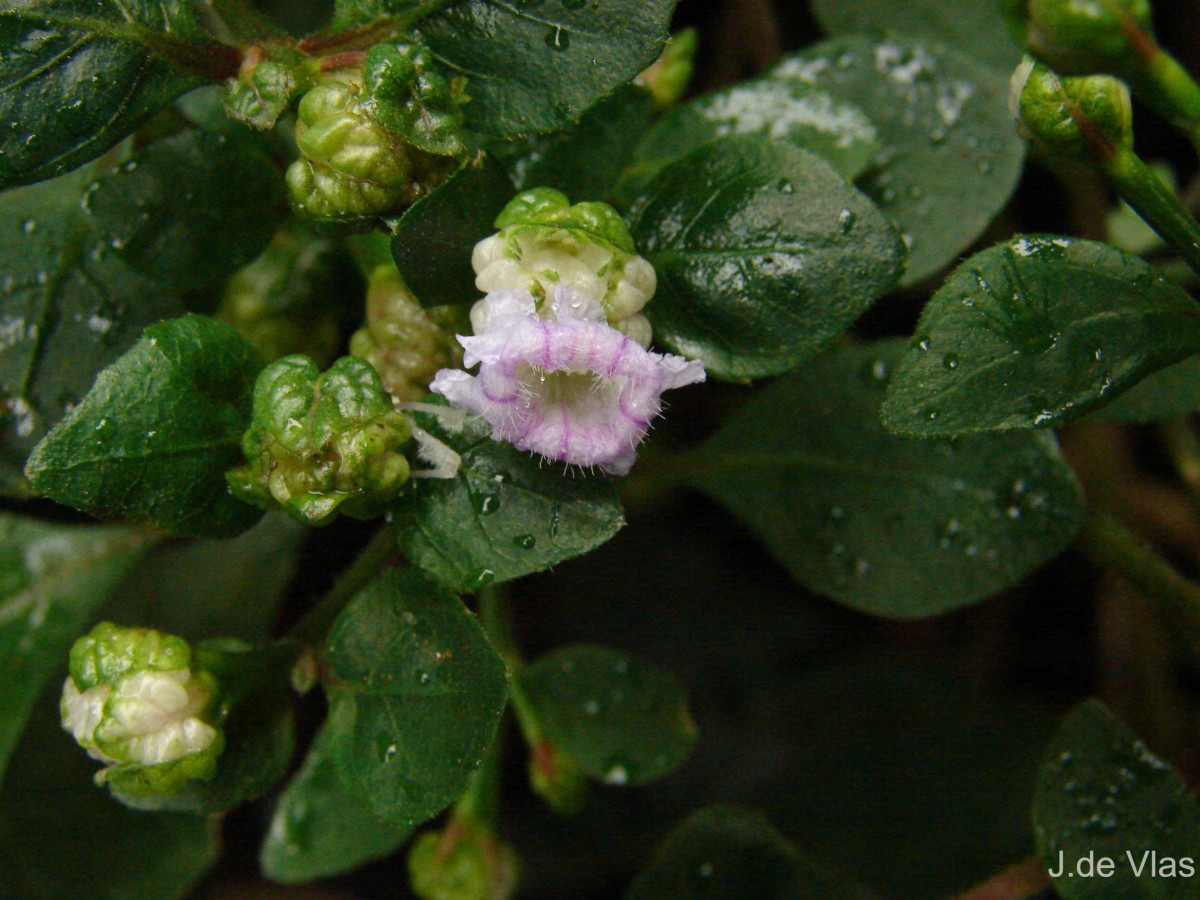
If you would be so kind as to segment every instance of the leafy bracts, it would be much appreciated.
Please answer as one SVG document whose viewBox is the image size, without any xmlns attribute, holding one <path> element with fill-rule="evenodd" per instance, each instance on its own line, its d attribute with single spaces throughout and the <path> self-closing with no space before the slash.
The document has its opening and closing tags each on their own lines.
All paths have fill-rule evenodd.
<svg viewBox="0 0 1200 900">
<path fill-rule="evenodd" d="M 358 519 L 381 515 L 409 478 L 409 465 L 401 450 L 410 437 L 409 425 L 402 415 L 394 411 L 375 370 L 364 360 L 343 356 L 322 376 L 313 360 L 300 356 L 288 356 L 267 367 L 259 377 L 254 394 L 254 421 L 242 442 L 247 464 L 226 474 L 236 496 L 265 509 L 281 508 L 303 524 L 327 525 L 340 511 Z"/>
<path fill-rule="evenodd" d="M 216 772 L 217 758 L 224 748 L 223 712 L 216 700 L 219 684 L 211 672 L 193 667 L 192 648 L 181 638 L 150 629 L 122 628 L 104 621 L 75 643 L 70 655 L 70 674 L 64 684 L 61 705 L 62 725 L 93 758 L 107 765 L 95 775 L 98 785 L 110 782 L 115 789 L 132 796 L 176 793 L 192 780 L 209 780 Z"/>
</svg>

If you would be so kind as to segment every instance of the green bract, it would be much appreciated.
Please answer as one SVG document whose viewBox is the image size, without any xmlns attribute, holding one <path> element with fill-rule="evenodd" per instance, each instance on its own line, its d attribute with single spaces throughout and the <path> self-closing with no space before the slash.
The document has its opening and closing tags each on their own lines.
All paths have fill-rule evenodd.
<svg viewBox="0 0 1200 900">
<path fill-rule="evenodd" d="M 435 317 L 439 314 L 424 310 L 397 272 L 394 265 L 389 263 L 376 268 L 370 277 L 367 298 L 366 323 L 351 339 L 350 350 L 353 355 L 366 360 L 375 368 L 387 393 L 400 401 L 418 401 L 427 395 L 430 381 L 440 368 L 455 368 L 461 363 L 462 352 L 451 330 L 443 329 Z"/>
<path fill-rule="evenodd" d="M 428 832 L 419 836 L 409 851 L 408 862 L 412 888 L 415 893 L 426 900 L 489 900 L 511 896 L 516 886 L 518 872 L 517 859 L 511 848 L 501 843 L 487 827 L 470 819 L 454 817 L 443 832 Z"/>
<path fill-rule="evenodd" d="M 371 518 L 382 514 L 409 478 L 409 465 L 400 449 L 409 439 L 410 429 L 402 414 L 395 412 L 375 370 L 367 362 L 350 356 L 339 359 L 323 376 L 312 359 L 294 354 L 277 361 L 265 369 L 255 385 L 253 421 L 242 442 L 247 464 L 226 474 L 235 495 L 265 509 L 281 508 L 298 521 L 311 525 L 325 525 L 342 512 L 355 518 Z"/>
<path fill-rule="evenodd" d="M 98 785 L 108 782 L 127 796 L 174 794 L 192 780 L 210 780 L 216 771 L 217 759 L 226 745 L 221 727 L 225 711 L 214 702 L 219 688 L 215 676 L 202 669 L 192 669 L 192 648 L 181 638 L 150 629 L 120 627 L 103 621 L 71 647 L 70 674 L 64 685 L 61 706 L 62 725 L 92 757 L 108 765 L 95 775 Z"/>
<path fill-rule="evenodd" d="M 450 173 L 445 163 L 423 156 L 414 146 L 376 121 L 364 106 L 365 90 L 360 74 L 344 70 L 310 89 L 300 101 L 295 136 L 302 157 L 289 167 L 286 178 L 294 210 L 311 219 L 348 222 L 400 209 L 419 197 Z"/>
<path fill-rule="evenodd" d="M 653 268 L 637 254 L 627 226 L 615 209 L 602 202 L 583 202 L 572 205 L 566 195 L 550 188 L 536 188 L 520 193 L 507 204 L 494 223 L 501 231 L 477 244 L 471 260 L 477 274 L 476 285 L 482 291 L 521 290 L 530 292 L 539 302 L 551 298 L 556 285 L 568 286 L 600 300 L 610 323 L 646 347 L 650 342 L 650 326 L 640 312 L 655 291 L 656 281 Z"/>
<path fill-rule="evenodd" d="M 334 304 L 337 290 L 333 242 L 318 238 L 301 228 L 292 227 L 281 230 L 262 254 L 234 274 L 226 286 L 216 318 L 234 327 L 257 349 L 264 360 L 272 361 L 288 354 L 302 353 L 323 364 L 333 361 L 341 341 Z"/>
<path fill-rule="evenodd" d="M 1095 72 L 1120 72 L 1135 65 L 1138 49 L 1134 39 L 1139 32 L 1148 35 L 1151 29 L 1151 8 L 1148 0 L 1001 0 L 1002 11 L 1016 38 L 1041 60 L 1068 74 L 1083 74 Z"/>
<path fill-rule="evenodd" d="M 449 79 L 439 70 L 427 48 L 404 43 L 375 45 L 367 54 L 364 71 L 366 95 L 364 106 L 373 118 L 394 134 L 421 150 L 437 155 L 461 156 L 466 150 L 462 129 L 463 114 L 459 106 L 463 93 L 463 78 Z"/>
<path fill-rule="evenodd" d="M 272 127 L 297 93 L 308 85 L 304 70 L 294 51 L 284 60 L 266 59 L 258 48 L 250 48 L 238 76 L 226 81 L 223 101 L 225 110 L 232 119 L 259 128 L 266 129 Z"/>
<path fill-rule="evenodd" d="M 1061 77 L 1027 57 L 1014 73 L 1011 84 L 1010 105 L 1021 125 L 1035 141 L 1051 153 L 1083 161 L 1106 161 L 1119 149 L 1130 149 L 1133 143 L 1132 110 L 1128 89 L 1120 80 L 1107 76 Z"/>
</svg>

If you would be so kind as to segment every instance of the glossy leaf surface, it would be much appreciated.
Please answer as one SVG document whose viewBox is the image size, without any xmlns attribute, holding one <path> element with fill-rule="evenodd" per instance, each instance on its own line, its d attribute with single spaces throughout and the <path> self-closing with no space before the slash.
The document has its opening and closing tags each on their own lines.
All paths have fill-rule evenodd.
<svg viewBox="0 0 1200 900">
<path fill-rule="evenodd" d="M 0 192 L 0 367 L 0 391 L 4 404 L 0 432 L 0 481 L 6 494 L 29 493 L 22 470 L 32 448 L 90 389 L 98 372 L 130 347 L 149 324 L 184 313 L 183 306 L 171 290 L 138 274 L 121 262 L 93 227 L 81 201 L 90 175 L 84 170 L 45 183 Z"/>
<path fill-rule="evenodd" d="M 490 425 L 479 419 L 470 420 L 460 433 L 444 431 L 425 414 L 417 414 L 418 421 L 462 456 L 461 468 L 453 479 L 420 479 L 392 512 L 399 546 L 413 562 L 455 590 L 467 591 L 535 572 L 584 553 L 604 543 L 624 525 L 623 510 L 614 488 L 603 475 L 564 475 L 564 471 L 510 445 L 492 441 Z"/>
<path fill-rule="evenodd" d="M 1100 702 L 1092 699 L 1075 708 L 1049 743 L 1039 775 L 1033 805 L 1034 828 L 1041 857 L 1054 877 L 1055 890 L 1066 900 L 1109 898 L 1186 898 L 1194 895 L 1195 862 L 1200 859 L 1200 806 L 1178 773 L 1155 755 Z M 1103 858 L 1112 861 L 1107 874 L 1086 868 Z M 1180 862 L 1186 858 L 1191 871 L 1181 870 Z"/>
<path fill-rule="evenodd" d="M 589 776 L 616 785 L 647 783 L 669 774 L 685 760 L 698 736 L 680 685 L 671 675 L 610 648 L 591 645 L 573 645 L 552 651 L 520 672 L 520 685 L 536 712 L 546 739 Z"/>
<path fill-rule="evenodd" d="M 653 181 L 629 214 L 637 247 L 656 269 L 659 290 L 644 311 L 654 326 L 655 341 L 686 357 L 702 360 L 710 377 L 739 381 L 780 373 L 798 365 L 843 331 L 898 279 L 903 266 L 903 248 L 897 235 L 875 206 L 817 156 L 789 145 L 742 137 L 710 144 L 670 166 Z"/>
<path fill-rule="evenodd" d="M 691 480 L 734 512 L 804 586 L 866 612 L 900 618 L 927 616 L 975 603 L 1019 581 L 1034 567 L 1062 551 L 1083 523 L 1085 511 L 1080 488 L 1049 433 L 1025 432 L 934 441 L 900 438 L 884 431 L 877 416 L 885 385 L 902 348 L 898 342 L 837 348 L 801 370 L 769 386 L 728 419 L 720 431 L 698 452 Z"/>
<path fill-rule="evenodd" d="M 263 871 L 272 880 L 288 884 L 329 877 L 355 868 L 370 860 L 391 854 L 413 833 L 410 827 L 388 824 L 375 817 L 364 804 L 350 795 L 341 783 L 329 746 L 329 730 L 322 730 L 311 747 L 303 765 L 277 800 L 268 833 L 260 854 Z"/>
<path fill-rule="evenodd" d="M 513 195 L 513 186 L 500 165 L 486 155 L 481 155 L 467 164 L 431 193 L 417 202 L 398 219 L 393 228 L 392 255 L 400 274 L 423 306 L 473 302 L 482 296 L 475 286 L 475 275 L 471 263 L 471 253 L 476 243 L 495 232 L 494 220 Z"/>
<path fill-rule="evenodd" d="M 810 86 L 860 107 L 879 132 L 881 148 L 859 185 L 900 227 L 910 248 L 905 284 L 914 282 L 942 268 L 978 236 L 1009 199 L 1021 170 L 1025 150 L 1007 110 L 1007 79 L 948 49 L 897 36 L 880 42 L 860 35 L 831 39 L 785 58 L 769 75 Z"/>
<path fill-rule="evenodd" d="M 247 529 L 262 513 L 234 498 L 225 487 L 224 471 L 241 461 L 241 439 L 250 421 L 251 394 L 260 363 L 253 348 L 231 328 L 201 316 L 190 315 L 149 328 L 137 345 L 100 374 L 95 386 L 67 418 L 36 447 L 26 469 L 34 489 L 60 502 L 98 516 L 122 518 L 162 528 L 178 535 L 231 536 Z"/>
<path fill-rule="evenodd" d="M 470 101 L 464 108 L 468 127 L 484 133 L 510 135 L 543 132 L 568 124 L 604 95 L 628 81 L 652 63 L 664 45 L 675 0 L 612 0 L 603 4 L 581 2 L 513 4 L 499 0 L 457 0 L 418 24 L 419 35 L 451 74 L 466 76 Z"/>
<path fill-rule="evenodd" d="M 417 824 L 435 815 L 460 795 L 494 738 L 507 695 L 507 670 L 476 621 L 457 597 L 417 570 L 393 571 L 372 581 L 340 616 L 329 633 L 326 659 L 338 681 L 330 690 L 329 749 L 346 790 L 384 821 L 401 826 Z"/>
<path fill-rule="evenodd" d="M 102 154 L 175 97 L 202 81 L 165 61 L 164 54 L 174 57 L 200 55 L 208 42 L 189 2 L 181 0 L 28 0 L 0 9 L 0 120 L 8 124 L 0 138 L 0 188 L 48 178 L 76 167 Z"/>
<path fill-rule="evenodd" d="M 893 377 L 883 409 L 883 422 L 894 431 L 920 436 L 1063 425 L 1110 401 L 1151 373 L 1200 350 L 1200 311 L 1188 294 L 1139 258 L 1100 243 L 1054 236 L 1024 236 L 980 252 L 961 264 L 925 307 L 912 344 Z"/>
</svg>

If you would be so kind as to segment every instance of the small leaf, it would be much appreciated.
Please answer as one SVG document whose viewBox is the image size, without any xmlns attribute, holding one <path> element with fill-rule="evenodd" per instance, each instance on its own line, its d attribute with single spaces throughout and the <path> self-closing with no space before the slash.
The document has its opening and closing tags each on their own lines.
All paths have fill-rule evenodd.
<svg viewBox="0 0 1200 900">
<path fill-rule="evenodd" d="M 765 141 L 787 141 L 818 155 L 849 180 L 861 174 L 879 150 L 878 134 L 869 119 L 857 108 L 812 85 L 778 79 L 761 78 L 722 88 L 675 108 L 662 117 L 636 147 L 632 171 L 620 187 L 621 196 L 632 197 L 664 167 L 712 141 L 731 135 L 753 135 Z"/>
<path fill-rule="evenodd" d="M 120 527 L 77 527 L 42 523 L 3 512 L 0 516 L 0 685 L 0 780 L 33 704 L 51 674 L 62 669 L 71 644 L 154 540 L 152 535 Z"/>
<path fill-rule="evenodd" d="M 1049 432 L 1024 432 L 935 441 L 917 441 L 888 434 L 879 424 L 878 411 L 886 381 L 903 347 L 891 341 L 863 347 L 842 346 L 796 373 L 769 386 L 738 411 L 698 453 L 693 482 L 735 512 L 804 586 L 868 613 L 899 618 L 928 616 L 977 602 L 1018 581 L 1033 568 L 1066 548 L 1086 516 L 1080 489 Z"/>
<path fill-rule="evenodd" d="M 14 9 L 11 3 L 0 14 L 0 120 L 9 124 L 0 137 L 0 188 L 48 178 L 76 167 L 102 154 L 178 95 L 202 83 L 198 78 L 165 62 L 164 55 L 202 63 L 205 54 L 221 51 L 204 34 L 190 2 L 183 0 L 146 0 L 86 2 L 79 0 L 27 0 Z"/>
<path fill-rule="evenodd" d="M 84 200 L 100 239 L 137 272 L 179 291 L 194 291 L 220 283 L 239 267 L 258 255 L 267 245 L 287 210 L 285 191 L 274 164 L 251 143 L 197 130 L 188 130 L 152 143 L 128 162 L 101 177 L 87 189 Z"/>
<path fill-rule="evenodd" d="M 879 42 L 862 36 L 849 36 L 826 41 L 784 59 L 769 74 L 773 77 L 812 86 L 861 108 L 877 129 L 883 147 L 859 185 L 902 228 L 909 246 L 909 264 L 903 283 L 914 283 L 946 265 L 977 237 L 1008 200 L 1020 174 L 1025 148 L 1006 109 L 1007 77 L 980 66 L 954 51 L 902 37 Z"/>
<path fill-rule="evenodd" d="M 0 370 L 0 394 L 3 400 L 3 429 L 0 433 L 0 481 L 6 494 L 29 493 L 22 471 L 30 451 L 52 426 L 85 395 L 100 370 L 115 360 L 136 341 L 146 326 L 185 312 L 174 293 L 128 269 L 91 227 L 80 201 L 90 175 L 82 170 L 48 182 L 0 193 Z"/>
<path fill-rule="evenodd" d="M 657 341 L 685 357 L 702 360 L 710 376 L 730 380 L 747 380 L 792 369 L 845 329 L 897 281 L 903 266 L 903 249 L 895 231 L 868 199 L 846 183 L 828 164 L 811 153 L 789 145 L 742 136 L 710 144 L 664 170 L 630 212 L 637 247 L 657 270 L 659 291 L 646 309 Z"/>
<path fill-rule="evenodd" d="M 418 422 L 461 455 L 461 465 L 455 479 L 420 479 L 394 510 L 393 523 L 401 549 L 413 562 L 455 590 L 466 591 L 536 572 L 591 550 L 608 540 L 625 524 L 616 492 L 604 476 L 576 474 L 572 476 L 510 445 L 491 441 L 489 424 L 479 419 L 470 419 L 460 434 L 444 431 L 429 417 L 418 413 Z"/>
<path fill-rule="evenodd" d="M 255 523 L 261 512 L 235 499 L 226 488 L 224 472 L 241 461 L 241 438 L 250 421 L 252 388 L 260 363 L 253 348 L 230 327 L 200 316 L 190 315 L 148 328 L 137 345 L 99 375 L 96 384 L 77 408 L 36 447 L 26 470 L 34 489 L 64 504 L 99 516 L 118 517 L 159 527 L 178 535 L 229 537 Z"/>
<path fill-rule="evenodd" d="M 658 900 L 669 897 L 756 898 L 760 900 L 830 900 L 871 897 L 869 893 L 842 882 L 806 858 L 761 815 L 739 808 L 715 806 L 695 812 L 669 833 L 649 867 L 640 874 L 625 895 L 626 900 Z"/>
<path fill-rule="evenodd" d="M 656 780 L 675 770 L 685 760 L 698 736 L 680 685 L 670 674 L 604 646 L 577 645 L 560 648 L 534 662 L 519 674 L 520 686 L 534 709 L 545 738 L 589 776 L 616 785 L 637 785 Z"/>
<path fill-rule="evenodd" d="M 548 131 L 569 124 L 602 97 L 649 66 L 662 50 L 675 0 L 611 0 L 603 5 L 569 0 L 560 4 L 531 6 L 494 0 L 457 0 L 417 24 L 420 37 L 450 72 L 467 76 L 466 92 L 471 101 L 464 106 L 467 127 L 486 134 L 511 135 Z"/>
<path fill-rule="evenodd" d="M 1182 417 L 1200 409 L 1200 357 L 1192 356 L 1182 361 L 1153 373 L 1108 404 L 1095 411 L 1091 417 L 1095 419 L 1139 423 L 1155 422 Z"/>
<path fill-rule="evenodd" d="M 1028 236 L 1013 239 L 975 255 L 960 265 L 925 307 L 911 347 L 897 369 L 882 410 L 885 426 L 900 433 L 926 436 L 1061 425 L 1107 403 L 1147 375 L 1200 350 L 1200 309 L 1187 293 L 1142 260 L 1103 244 L 1064 237 Z"/>
<path fill-rule="evenodd" d="M 90 900 L 127 900 L 136 896 L 170 900 L 188 895 L 196 883 L 220 856 L 220 832 L 216 819 L 181 813 L 147 813 L 123 807 L 94 785 L 92 776 L 97 766 L 62 731 L 58 719 L 56 686 L 39 697 L 33 719 L 14 758 L 0 800 L 0 896 L 11 898 L 51 898 L 86 897 Z"/>
<path fill-rule="evenodd" d="M 338 681 L 330 688 L 329 747 L 346 790 L 378 817 L 395 825 L 415 825 L 433 816 L 460 796 L 493 740 L 505 703 L 507 688 L 506 668 L 477 623 L 458 598 L 418 571 L 392 571 L 371 582 L 337 619 L 329 635 L 326 659 Z"/>
<path fill-rule="evenodd" d="M 949 5 L 942 0 L 813 0 L 813 11 L 824 31 L 836 35 L 860 32 L 893 33 L 932 43 L 943 43 L 1008 77 L 1021 60 L 1022 51 L 1011 38 L 996 0 L 959 0 Z"/>
<path fill-rule="evenodd" d="M 590 108 L 579 121 L 547 135 L 531 136 L 489 145 L 489 150 L 505 167 L 519 191 L 542 186 L 555 189 L 579 200 L 601 200 L 608 197 L 622 171 L 630 161 L 635 145 L 650 126 L 653 109 L 653 97 L 644 87 L 630 84 L 622 87 Z"/>
<path fill-rule="evenodd" d="M 468 163 L 430 194 L 420 200 L 401 216 L 394 226 L 392 253 L 400 274 L 423 306 L 473 302 L 480 298 L 471 264 L 471 254 L 475 244 L 495 231 L 494 220 L 513 195 L 513 187 L 503 169 L 488 156 L 482 154 Z"/>
<path fill-rule="evenodd" d="M 1040 855 L 1053 876 L 1055 888 L 1065 900 L 1080 898 L 1181 898 L 1195 896 L 1194 867 L 1200 856 L 1200 807 L 1179 774 L 1154 754 L 1099 701 L 1090 700 L 1074 708 L 1048 746 L 1038 778 L 1033 805 L 1034 828 Z M 1089 874 L 1087 868 L 1103 859 L 1112 860 L 1108 874 Z"/>
<path fill-rule="evenodd" d="M 276 803 L 270 827 L 260 853 L 263 873 L 273 881 L 289 884 L 334 876 L 358 867 L 368 861 L 389 855 L 405 843 L 414 830 L 410 827 L 388 824 L 375 817 L 364 804 L 350 795 L 342 785 L 331 752 L 328 728 L 319 732 L 300 771 L 294 776 Z"/>
</svg>

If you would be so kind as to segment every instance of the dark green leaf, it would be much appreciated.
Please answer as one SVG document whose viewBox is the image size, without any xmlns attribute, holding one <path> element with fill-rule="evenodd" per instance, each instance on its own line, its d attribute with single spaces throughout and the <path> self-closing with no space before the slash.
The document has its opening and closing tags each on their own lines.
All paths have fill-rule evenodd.
<svg viewBox="0 0 1200 900">
<path fill-rule="evenodd" d="M 515 192 L 502 168 L 487 155 L 481 154 L 462 168 L 434 191 L 414 204 L 395 224 L 392 252 L 398 270 L 423 306 L 473 302 L 480 297 L 471 263 L 471 254 L 475 244 L 495 231 L 494 220 Z"/>
<path fill-rule="evenodd" d="M 822 28 L 830 34 L 849 34 L 857 32 L 888 32 L 936 43 L 943 43 L 998 71 L 1007 78 L 1021 60 L 1022 51 L 1011 38 L 996 0 L 957 0 L 948 4 L 943 0 L 813 0 L 813 10 Z"/>
<path fill-rule="evenodd" d="M 197 130 L 188 130 L 153 143 L 122 166 L 99 178 L 86 192 L 85 202 L 99 236 L 124 262 L 144 276 L 181 291 L 202 289 L 219 283 L 264 249 L 288 209 L 282 181 L 273 163 L 252 144 Z"/>
<path fill-rule="evenodd" d="M 0 685 L 0 780 L 32 705 L 51 673 L 64 668 L 68 649 L 121 580 L 155 538 L 148 534 L 117 527 L 77 527 L 47 524 L 5 513 L 0 515 Z"/>
<path fill-rule="evenodd" d="M 1055 890 L 1066 900 L 1081 898 L 1110 898 L 1126 900 L 1141 898 L 1190 898 L 1195 896 L 1195 867 L 1200 857 L 1200 806 L 1178 773 L 1156 756 L 1098 700 L 1083 702 L 1068 716 L 1046 750 L 1032 809 L 1039 853 L 1054 877 Z M 1099 864 L 1102 859 L 1112 860 L 1108 874 L 1089 874 L 1088 866 Z"/>
<path fill-rule="evenodd" d="M 139 343 L 103 372 L 81 404 L 36 447 L 26 470 L 34 489 L 59 502 L 99 516 L 118 517 L 159 527 L 176 534 L 212 537 L 231 536 L 251 526 L 262 513 L 234 498 L 228 491 L 223 472 L 242 461 L 241 438 L 250 421 L 252 389 L 260 364 L 253 348 L 230 327 L 200 316 L 190 315 L 148 328 Z"/>
<path fill-rule="evenodd" d="M 106 613 L 114 621 L 135 623 L 196 641 L 218 636 L 231 636 L 250 641 L 262 641 L 268 637 L 284 593 L 293 574 L 300 544 L 307 531 L 283 514 L 268 514 L 253 528 L 233 540 L 174 542 L 155 549 L 121 585 L 118 604 Z"/>
<path fill-rule="evenodd" d="M 691 815 L 668 835 L 652 863 L 640 874 L 625 895 L 626 900 L 662 900 L 666 898 L 720 898 L 730 900 L 753 897 L 757 900 L 829 900 L 870 897 L 869 893 L 845 884 L 807 859 L 761 815 L 733 807 L 708 807 Z"/>
<path fill-rule="evenodd" d="M 220 854 L 220 837 L 215 820 L 190 814 L 141 812 L 123 807 L 91 781 L 97 765 L 62 731 L 58 721 L 57 684 L 38 699 L 35 715 L 13 760 L 0 804 L 0 897 L 36 900 L 86 897 L 90 900 L 131 900 L 138 897 L 171 900 L 185 896 Z"/>
<path fill-rule="evenodd" d="M 5 494 L 29 492 L 21 471 L 32 448 L 91 387 L 99 370 L 112 362 L 134 343 L 146 326 L 184 312 L 179 300 L 161 287 L 129 270 L 93 230 L 80 202 L 89 173 L 80 171 L 46 183 L 0 193 L 0 377 L 0 394 L 3 398 L 3 430 L 0 434 L 0 483 Z"/>
<path fill-rule="evenodd" d="M 912 283 L 940 269 L 977 238 L 1010 197 L 1020 173 L 1025 148 L 1006 109 L 1007 79 L 961 55 L 905 38 L 877 42 L 859 35 L 825 41 L 783 60 L 770 76 L 811 85 L 861 108 L 879 131 L 882 147 L 871 170 L 860 181 L 861 186 L 901 228 L 911 249 L 905 283 Z"/>
<path fill-rule="evenodd" d="M 879 150 L 878 136 L 873 125 L 859 109 L 812 85 L 765 77 L 722 88 L 668 112 L 638 144 L 631 172 L 619 188 L 621 196 L 632 198 L 664 167 L 716 139 L 731 135 L 753 135 L 764 141 L 789 141 L 820 156 L 846 178 L 854 178 L 864 170 Z"/>
<path fill-rule="evenodd" d="M 354 869 L 368 861 L 391 854 L 405 842 L 414 830 L 410 827 L 387 824 L 375 817 L 365 805 L 350 795 L 342 785 L 331 754 L 328 728 L 318 734 L 302 767 L 278 799 L 260 857 L 263 872 L 272 880 L 289 884 L 330 877 Z"/>
<path fill-rule="evenodd" d="M 520 686 L 533 707 L 545 738 L 570 758 L 586 774 L 614 785 L 643 784 L 670 774 L 685 760 L 698 736 L 680 684 L 669 674 L 614 650 L 602 646 L 576 645 L 560 648 L 534 662 L 519 674 Z"/>
<path fill-rule="evenodd" d="M 898 279 L 903 266 L 903 248 L 895 231 L 873 204 L 817 156 L 788 144 L 741 137 L 711 143 L 664 170 L 630 212 L 637 247 L 657 270 L 659 291 L 646 309 L 657 341 L 683 356 L 702 360 L 710 376 L 731 380 L 747 380 L 792 369 L 845 329 Z"/>
<path fill-rule="evenodd" d="M 10 2 L 0 13 L 0 120 L 8 124 L 0 136 L 0 188 L 48 178 L 76 167 L 100 155 L 179 94 L 202 83 L 196 77 L 165 62 L 163 56 L 203 66 L 207 41 L 189 2 L 178 0 L 23 0 L 16 9 Z"/>
<path fill-rule="evenodd" d="M 1032 236 L 1015 238 L 971 257 L 958 268 L 926 306 L 911 347 L 897 369 L 882 410 L 887 428 L 913 435 L 940 435 L 1065 424 L 1106 403 L 1154 371 L 1200 350 L 1200 309 L 1187 293 L 1140 259 L 1104 244 L 1062 237 Z"/>
<path fill-rule="evenodd" d="M 622 87 L 589 109 L 578 122 L 548 135 L 519 138 L 509 143 L 496 143 L 488 148 L 502 162 L 519 190 L 538 187 L 553 188 L 579 200 L 596 200 L 608 197 L 622 171 L 629 162 L 636 144 L 650 126 L 653 109 L 653 98 L 645 88 L 631 84 Z"/>
<path fill-rule="evenodd" d="M 1093 413 L 1093 418 L 1127 422 L 1144 423 L 1182 417 L 1200 408 L 1200 357 L 1192 356 L 1179 363 L 1170 366 L 1152 374 L 1116 399 Z"/>
<path fill-rule="evenodd" d="M 419 571 L 391 571 L 369 584 L 339 617 L 330 632 L 326 659 L 338 681 L 330 690 L 330 750 L 345 789 L 379 818 L 396 825 L 413 825 L 430 818 L 460 796 L 494 738 L 507 695 L 507 673 L 503 662 L 492 648 L 479 625 L 458 598 Z"/>
<path fill-rule="evenodd" d="M 897 618 L 926 616 L 974 603 L 1012 584 L 1066 546 L 1082 524 L 1085 512 L 1080 489 L 1049 432 L 1026 432 L 924 442 L 893 436 L 882 429 L 877 416 L 887 378 L 903 347 L 898 341 L 863 347 L 843 346 L 761 392 L 726 422 L 696 456 L 694 482 L 735 512 L 803 585 L 866 612 Z"/>
<path fill-rule="evenodd" d="M 484 133 L 502 135 L 526 134 L 551 130 L 569 124 L 608 92 L 631 79 L 653 62 L 663 47 L 675 0 L 611 0 L 603 4 L 573 1 L 551 4 L 508 3 L 503 0 L 457 0 L 418 24 L 419 35 L 452 74 L 466 76 L 469 101 L 464 108 L 469 128 Z"/>
<path fill-rule="evenodd" d="M 108 782 L 113 795 L 128 805 L 140 809 L 200 813 L 213 813 L 229 809 L 263 794 L 285 774 L 294 750 L 294 717 L 285 681 L 293 657 L 283 651 L 272 653 L 273 648 L 240 649 L 234 652 L 214 653 L 208 650 L 208 666 L 218 678 L 232 705 L 224 725 L 225 747 L 218 759 L 217 772 L 210 781 L 191 781 L 179 792 L 168 795 L 127 794 L 121 790 L 119 774 Z"/>
<path fill-rule="evenodd" d="M 393 522 L 401 549 L 415 563 L 457 591 L 473 590 L 491 582 L 501 582 L 539 571 L 593 549 L 612 537 L 625 524 L 616 492 L 604 476 L 576 474 L 572 476 L 512 446 L 492 441 L 488 423 L 471 419 L 460 434 L 443 431 L 429 416 L 417 415 L 422 425 L 461 454 L 461 466 L 455 479 L 421 479 L 395 509 Z"/>
</svg>

